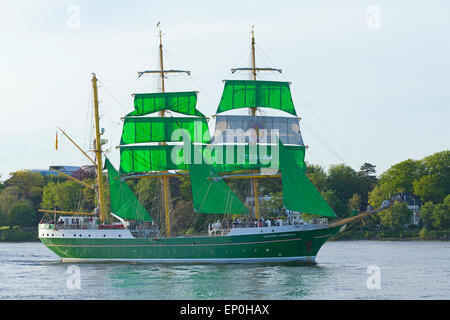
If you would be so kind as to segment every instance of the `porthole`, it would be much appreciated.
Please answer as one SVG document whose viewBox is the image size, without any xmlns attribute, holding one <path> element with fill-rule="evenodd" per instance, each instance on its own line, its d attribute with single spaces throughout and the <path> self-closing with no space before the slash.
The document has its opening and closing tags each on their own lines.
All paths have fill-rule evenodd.
<svg viewBox="0 0 450 320">
<path fill-rule="evenodd" d="M 103 236 L 104 237 L 106 237 L 105 233 Z"/>
<path fill-rule="evenodd" d="M 267 247 L 266 252 L 269 252 L 269 249 Z"/>
<path fill-rule="evenodd" d="M 49 234 L 46 235 L 49 236 Z"/>
<path fill-rule="evenodd" d="M 76 237 L 76 234 L 74 234 L 74 237 Z"/>
<path fill-rule="evenodd" d="M 120 237 L 121 237 L 121 234 L 117 235 Z"/>
<path fill-rule="evenodd" d="M 88 237 L 91 237 L 90 233 L 89 235 L 88 233 Z"/>
<path fill-rule="evenodd" d="M 79 234 L 79 237 L 83 236 L 81 235 L 83 234 Z"/>
</svg>

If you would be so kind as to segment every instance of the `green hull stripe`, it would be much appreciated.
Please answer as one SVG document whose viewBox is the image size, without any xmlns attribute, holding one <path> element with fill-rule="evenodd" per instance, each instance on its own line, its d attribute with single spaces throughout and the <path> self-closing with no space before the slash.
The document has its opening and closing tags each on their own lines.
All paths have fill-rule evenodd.
<svg viewBox="0 0 450 320">
<path fill-rule="evenodd" d="M 266 241 L 249 242 L 237 243 L 228 243 L 206 244 L 173 244 L 151 245 L 63 245 L 49 244 L 46 246 L 65 247 L 159 247 L 164 246 L 162 247 L 185 246 L 208 246 L 231 245 L 238 245 L 257 244 L 268 243 L 279 242 L 292 241 L 301 240 L 301 238 L 295 238 L 291 239 L 276 240 Z M 331 235 L 325 235 L 327 236 L 321 236 L 323 237 L 327 237 Z"/>
</svg>

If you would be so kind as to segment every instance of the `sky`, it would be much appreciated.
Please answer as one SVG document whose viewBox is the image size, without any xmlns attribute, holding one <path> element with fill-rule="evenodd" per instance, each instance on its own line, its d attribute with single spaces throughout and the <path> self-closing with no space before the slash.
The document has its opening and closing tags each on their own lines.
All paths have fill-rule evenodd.
<svg viewBox="0 0 450 320">
<path fill-rule="evenodd" d="M 120 117 L 133 110 L 131 93 L 157 91 L 157 78 L 150 76 L 137 77 L 138 71 L 158 68 L 158 21 L 163 32 L 165 67 L 172 69 L 191 70 L 191 76 L 175 75 L 165 80 L 169 91 L 199 90 L 198 109 L 206 115 L 214 114 L 221 96 L 224 79 L 248 79 L 247 73 L 231 74 L 232 67 L 248 67 L 250 62 L 250 32 L 253 25 L 256 31 L 256 66 L 282 68 L 283 74 L 261 73 L 259 79 L 291 82 L 294 103 L 299 116 L 304 140 L 309 147 L 306 158 L 307 162 L 328 168 L 332 164 L 344 163 L 356 170 L 365 162 L 375 164 L 379 175 L 394 164 L 407 159 L 418 159 L 449 148 L 450 136 L 450 18 L 450 1 L 264 1 L 75 1 L 48 0 L 32 1 L 0 0 L 0 148 L 0 180 L 6 180 L 10 172 L 25 169 L 46 169 L 52 165 L 84 165 L 89 163 L 73 145 L 60 135 L 58 152 L 54 147 L 57 127 L 63 128 L 84 150 L 89 150 L 93 132 L 91 74 L 95 72 L 99 81 L 101 124 L 105 129 L 107 155 L 117 168 L 119 161 L 118 148 L 122 124 Z"/>
</svg>

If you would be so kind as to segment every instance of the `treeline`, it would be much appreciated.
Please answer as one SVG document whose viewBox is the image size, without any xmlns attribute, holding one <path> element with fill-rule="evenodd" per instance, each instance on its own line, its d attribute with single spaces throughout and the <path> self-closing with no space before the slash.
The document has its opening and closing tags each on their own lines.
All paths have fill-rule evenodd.
<svg viewBox="0 0 450 320">
<path fill-rule="evenodd" d="M 365 162 L 357 171 L 344 164 L 333 165 L 328 169 L 315 165 L 307 165 L 307 175 L 340 219 L 366 210 L 368 206 L 379 207 L 383 201 L 400 192 L 409 193 L 418 197 L 423 203 L 420 215 L 422 235 L 450 228 L 450 151 L 442 151 L 420 160 L 406 160 L 394 165 L 377 178 L 375 165 Z M 37 210 L 44 209 L 78 212 L 92 212 L 97 206 L 97 199 L 93 189 L 61 176 L 46 176 L 28 171 L 17 171 L 10 174 L 9 178 L 0 184 L 0 240 L 19 240 L 30 236 L 26 232 L 37 225 L 42 216 Z M 195 214 L 192 208 L 192 199 L 190 179 L 186 177 L 170 178 L 172 233 L 177 234 L 192 234 L 204 230 L 209 222 L 223 218 L 219 215 L 207 215 Z M 157 223 L 164 231 L 165 219 L 161 201 L 161 183 L 159 179 L 142 179 L 126 181 Z M 269 200 L 260 200 L 261 214 L 266 217 L 277 215 L 283 215 L 281 179 L 261 179 L 259 186 L 260 196 L 269 196 Z M 408 223 L 412 213 L 404 204 L 398 204 L 374 217 L 373 221 L 388 229 L 397 230 Z M 251 180 L 230 180 L 229 185 L 243 201 L 252 191 Z M 94 185 L 96 181 L 95 169 L 91 166 L 83 166 L 72 175 L 90 185 Z M 106 207 L 109 208 L 109 195 L 107 179 L 105 179 L 105 195 L 107 202 Z"/>
</svg>

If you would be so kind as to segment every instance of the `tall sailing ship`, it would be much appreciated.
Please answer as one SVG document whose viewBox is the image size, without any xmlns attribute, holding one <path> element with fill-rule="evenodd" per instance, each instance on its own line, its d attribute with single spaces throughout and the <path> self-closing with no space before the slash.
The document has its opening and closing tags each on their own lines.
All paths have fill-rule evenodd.
<svg viewBox="0 0 450 320">
<path fill-rule="evenodd" d="M 160 75 L 160 92 L 152 93 L 134 94 L 134 110 L 123 117 L 123 129 L 120 144 L 120 167 L 118 172 L 106 156 L 104 162 L 108 174 L 111 211 L 107 213 L 104 193 L 102 143 L 98 107 L 97 77 L 92 77 L 95 124 L 95 162 L 98 183 L 94 186 L 99 204 L 93 213 L 78 213 L 53 210 L 40 210 L 46 213 L 39 225 L 39 239 L 64 261 L 136 261 L 160 263 L 248 263 L 302 261 L 313 262 L 321 246 L 342 228 L 340 224 L 329 225 L 326 218 L 307 222 L 294 215 L 289 219 L 270 219 L 260 215 L 260 179 L 277 179 L 282 183 L 283 207 L 290 212 L 302 213 L 329 218 L 337 217 L 306 176 L 305 148 L 288 82 L 256 80 L 259 71 L 282 71 L 276 69 L 255 67 L 255 37 L 252 29 L 252 67 L 231 70 L 251 72 L 252 80 L 226 80 L 215 118 L 215 133 L 210 137 L 207 118 L 196 108 L 197 92 L 166 92 L 164 80 L 169 73 L 189 73 L 189 71 L 164 69 L 162 35 L 159 31 L 160 70 L 139 71 L 139 76 L 155 73 Z M 209 223 L 203 234 L 189 236 L 172 234 L 171 219 L 173 210 L 169 179 L 190 179 L 193 209 L 196 214 L 217 217 L 216 223 Z M 161 197 L 162 218 L 149 213 L 126 183 L 128 179 L 157 179 Z M 248 181 L 252 187 L 251 207 L 234 192 L 228 183 L 237 179 Z M 260 110 L 271 111 L 280 110 L 285 116 L 257 115 Z M 249 115 L 231 115 L 230 110 L 247 109 Z"/>
</svg>

